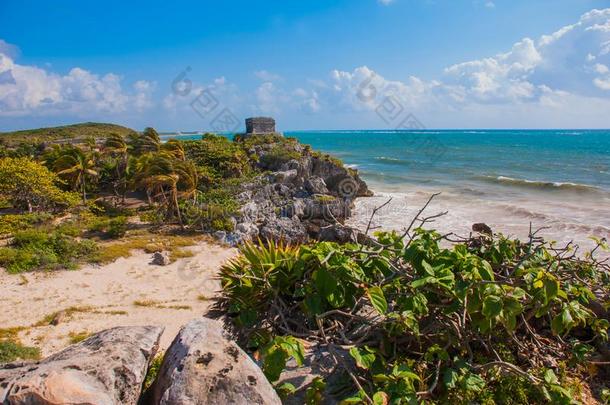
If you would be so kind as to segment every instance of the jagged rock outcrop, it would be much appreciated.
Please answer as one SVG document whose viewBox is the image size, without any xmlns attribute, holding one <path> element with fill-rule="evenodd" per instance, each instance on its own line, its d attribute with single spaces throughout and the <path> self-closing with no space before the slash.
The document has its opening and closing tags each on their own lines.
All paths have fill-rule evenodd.
<svg viewBox="0 0 610 405">
<path fill-rule="evenodd" d="M 0 367 L 0 404 L 22 405 L 42 404 L 121 405 L 137 404 L 150 361 L 156 352 L 163 328 L 151 326 L 138 326 L 136 327 L 117 327 L 100 332 L 77 344 L 71 346 L 39 362 L 6 364 Z"/>
<path fill-rule="evenodd" d="M 237 197 L 241 207 L 240 214 L 236 219 L 236 226 L 234 232 L 216 235 L 223 241 L 233 245 L 257 238 L 279 240 L 294 244 L 304 242 L 310 238 L 327 240 L 346 241 L 358 239 L 353 230 L 342 225 L 351 214 L 354 200 L 358 197 L 373 195 L 366 184 L 359 176 L 357 171 L 346 167 L 335 159 L 312 152 L 308 147 L 295 142 L 282 144 L 283 152 L 289 156 L 300 156 L 286 161 L 268 158 L 277 154 L 277 144 L 262 143 L 253 147 L 249 154 L 257 157 L 260 169 L 271 172 L 243 186 L 244 191 Z"/>
<path fill-rule="evenodd" d="M 235 343 L 223 337 L 223 326 L 221 322 L 205 318 L 192 321 L 183 327 L 167 351 L 155 381 L 147 393 L 143 402 L 148 404 L 179 405 L 214 404 L 282 404 L 272 386 L 258 367 Z"/>
</svg>

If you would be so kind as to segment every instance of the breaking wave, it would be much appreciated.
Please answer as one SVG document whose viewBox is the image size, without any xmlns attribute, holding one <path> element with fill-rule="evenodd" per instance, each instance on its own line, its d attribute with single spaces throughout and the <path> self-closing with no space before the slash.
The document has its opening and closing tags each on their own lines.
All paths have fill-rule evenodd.
<svg viewBox="0 0 610 405">
<path fill-rule="evenodd" d="M 519 179 L 503 176 L 482 176 L 481 179 L 487 182 L 508 186 L 523 187 L 544 190 L 551 190 L 580 191 L 597 192 L 602 190 L 597 187 L 589 185 L 569 182 L 553 182 Z"/>
</svg>

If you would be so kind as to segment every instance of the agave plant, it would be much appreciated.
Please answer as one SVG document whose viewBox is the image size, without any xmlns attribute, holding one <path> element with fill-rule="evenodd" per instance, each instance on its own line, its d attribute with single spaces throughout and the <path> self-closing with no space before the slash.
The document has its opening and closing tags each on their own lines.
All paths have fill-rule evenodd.
<svg viewBox="0 0 610 405">
<path fill-rule="evenodd" d="M 273 306 L 283 306 L 289 304 L 283 299 L 294 295 L 289 290 L 294 290 L 298 280 L 302 279 L 304 270 L 303 261 L 299 261 L 300 247 L 270 240 L 264 245 L 260 239 L 258 244 L 246 243 L 240 247 L 239 255 L 225 264 L 220 271 L 220 277 L 224 294 L 227 299 L 226 303 L 230 302 L 229 313 L 239 313 L 238 322 L 245 327 L 251 326 L 259 311 L 266 311 Z M 260 308 L 264 305 L 268 308 Z"/>
</svg>

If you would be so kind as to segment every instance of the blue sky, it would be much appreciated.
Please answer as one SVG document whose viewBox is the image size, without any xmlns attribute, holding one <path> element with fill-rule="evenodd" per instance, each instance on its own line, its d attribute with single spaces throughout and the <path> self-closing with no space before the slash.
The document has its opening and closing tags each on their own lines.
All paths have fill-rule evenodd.
<svg viewBox="0 0 610 405">
<path fill-rule="evenodd" d="M 4 1 L 0 2 L 0 130 L 64 124 L 86 120 L 115 122 L 138 128 L 151 125 L 163 130 L 211 129 L 219 125 L 218 114 L 224 111 L 239 121 L 250 115 L 274 115 L 281 129 L 389 128 L 401 126 L 400 115 L 414 114 L 427 128 L 610 127 L 610 9 L 610 2 L 594 0 L 424 0 L 196 1 L 174 4 L 164 1 L 129 2 L 107 1 L 100 3 L 73 1 Z M 201 95 L 214 103 L 196 112 L 191 105 Z M 374 97 L 362 91 L 373 87 Z"/>
</svg>

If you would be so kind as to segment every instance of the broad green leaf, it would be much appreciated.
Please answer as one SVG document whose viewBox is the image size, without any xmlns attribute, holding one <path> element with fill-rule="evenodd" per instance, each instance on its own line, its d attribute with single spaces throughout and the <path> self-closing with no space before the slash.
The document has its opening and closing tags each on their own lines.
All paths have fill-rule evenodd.
<svg viewBox="0 0 610 405">
<path fill-rule="evenodd" d="M 374 405 L 387 405 L 389 402 L 389 398 L 388 394 L 382 391 L 379 391 L 374 394 L 372 399 Z"/>
<path fill-rule="evenodd" d="M 375 354 L 369 352 L 364 349 L 360 349 L 356 347 L 352 347 L 349 351 L 350 355 L 354 358 L 358 367 L 368 370 L 374 362 L 376 357 Z"/>
<path fill-rule="evenodd" d="M 482 260 L 481 262 L 482 264 L 481 268 L 479 272 L 483 280 L 492 281 L 494 280 L 494 275 L 492 267 L 486 260 Z"/>
<path fill-rule="evenodd" d="M 500 297 L 491 295 L 493 296 L 487 296 L 484 300 L 482 308 L 482 312 L 485 316 L 489 318 L 493 318 L 497 316 L 501 313 L 503 306 L 502 300 Z"/>
<path fill-rule="evenodd" d="M 388 309 L 388 305 L 384 294 L 381 288 L 377 286 L 374 286 L 367 289 L 367 294 L 374 308 L 381 314 L 385 314 Z"/>
</svg>

